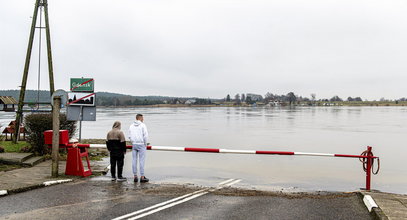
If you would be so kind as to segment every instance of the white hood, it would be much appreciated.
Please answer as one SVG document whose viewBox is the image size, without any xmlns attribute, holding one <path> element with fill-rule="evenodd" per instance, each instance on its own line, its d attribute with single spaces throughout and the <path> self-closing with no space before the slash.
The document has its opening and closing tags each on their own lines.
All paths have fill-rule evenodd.
<svg viewBox="0 0 407 220">
<path fill-rule="evenodd" d="M 133 144 L 139 144 L 146 145 L 147 143 L 148 133 L 147 128 L 144 123 L 138 120 L 137 120 L 130 126 L 128 135 L 130 140 L 132 143 Z"/>
<path fill-rule="evenodd" d="M 138 126 L 142 124 L 142 122 L 138 120 L 137 120 L 133 122 L 134 126 Z"/>
</svg>

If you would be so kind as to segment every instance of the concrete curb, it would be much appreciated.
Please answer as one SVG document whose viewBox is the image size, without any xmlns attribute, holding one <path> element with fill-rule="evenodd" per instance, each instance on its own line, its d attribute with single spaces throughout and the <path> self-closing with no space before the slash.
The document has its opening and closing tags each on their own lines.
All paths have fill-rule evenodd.
<svg viewBox="0 0 407 220">
<path fill-rule="evenodd" d="M 43 183 L 44 186 L 48 186 L 58 184 L 69 182 L 71 182 L 74 180 L 70 179 L 66 179 L 62 180 L 48 181 L 47 181 Z"/>
<path fill-rule="evenodd" d="M 0 196 L 4 196 L 8 194 L 8 191 L 6 190 L 0 190 Z"/>
<path fill-rule="evenodd" d="M 369 211 L 370 212 L 371 212 L 373 208 L 378 208 L 377 204 L 376 203 L 370 195 L 364 195 L 363 200 L 363 201 L 365 205 Z"/>
<path fill-rule="evenodd" d="M 40 184 L 35 184 L 19 188 L 10 190 L 0 190 L 0 196 L 5 196 L 18 193 L 24 192 L 35 189 L 53 185 L 58 184 L 69 182 L 71 182 L 74 180 L 72 179 L 65 179 L 61 180 L 47 181 Z"/>
<path fill-rule="evenodd" d="M 359 197 L 362 199 L 365 205 L 370 213 L 374 219 L 379 220 L 387 220 L 389 219 L 380 208 L 376 203 L 372 197 L 364 192 L 358 192 Z"/>
</svg>

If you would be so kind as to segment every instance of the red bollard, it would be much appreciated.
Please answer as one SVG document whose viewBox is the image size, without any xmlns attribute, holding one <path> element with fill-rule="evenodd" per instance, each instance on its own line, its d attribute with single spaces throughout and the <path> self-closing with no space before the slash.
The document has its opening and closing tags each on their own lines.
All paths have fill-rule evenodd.
<svg viewBox="0 0 407 220">
<path fill-rule="evenodd" d="M 366 190 L 369 190 L 370 192 L 371 184 L 371 172 L 373 157 L 373 153 L 371 152 L 372 148 L 373 147 L 368 146 L 367 149 L 367 158 L 366 175 Z"/>
</svg>

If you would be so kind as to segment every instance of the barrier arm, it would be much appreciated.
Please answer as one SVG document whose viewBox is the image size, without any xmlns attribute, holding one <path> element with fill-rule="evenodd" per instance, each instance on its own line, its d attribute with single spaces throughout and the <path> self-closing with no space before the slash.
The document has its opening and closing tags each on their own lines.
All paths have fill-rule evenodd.
<svg viewBox="0 0 407 220">
<path fill-rule="evenodd" d="M 379 157 L 373 155 L 371 146 L 367 146 L 367 150 L 360 155 L 335 154 L 323 153 L 312 153 L 300 152 L 278 151 L 267 151 L 245 150 L 219 149 L 217 148 L 197 148 L 185 147 L 163 146 L 147 146 L 147 150 L 172 151 L 198 152 L 209 153 L 221 153 L 244 154 L 258 154 L 281 155 L 291 155 L 314 156 L 337 157 L 359 158 L 363 164 L 363 168 L 366 173 L 366 190 L 371 190 L 371 175 L 373 172 L 372 168 L 374 159 L 378 159 L 379 163 Z M 106 148 L 106 144 L 76 144 L 76 147 L 91 148 Z M 131 149 L 133 145 L 127 145 L 126 148 Z M 67 147 L 73 147 L 73 144 L 68 144 Z M 373 174 L 377 174 L 379 167 L 377 172 Z"/>
</svg>

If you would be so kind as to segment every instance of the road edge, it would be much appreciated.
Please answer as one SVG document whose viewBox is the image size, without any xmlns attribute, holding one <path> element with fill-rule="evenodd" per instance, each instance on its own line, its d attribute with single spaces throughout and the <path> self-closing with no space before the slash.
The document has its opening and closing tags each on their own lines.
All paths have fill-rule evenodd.
<svg viewBox="0 0 407 220">
<path fill-rule="evenodd" d="M 362 191 L 363 192 L 357 192 L 357 193 L 359 197 L 365 205 L 369 212 L 369 209 L 368 205 L 369 205 L 371 209 L 370 214 L 375 220 L 387 220 L 389 219 L 384 213 L 379 206 L 376 205 L 373 198 L 372 199 L 374 203 L 373 205 L 371 202 L 368 202 L 368 204 L 365 203 L 366 199 L 364 198 L 367 196 L 371 196 L 366 193 Z"/>
<path fill-rule="evenodd" d="M 2 197 L 13 194 L 24 192 L 35 189 L 41 188 L 58 184 L 61 184 L 71 182 L 74 180 L 72 179 L 57 179 L 59 180 L 46 181 L 42 183 L 38 184 L 34 184 L 18 188 L 9 190 L 0 190 L 0 197 Z"/>
</svg>

